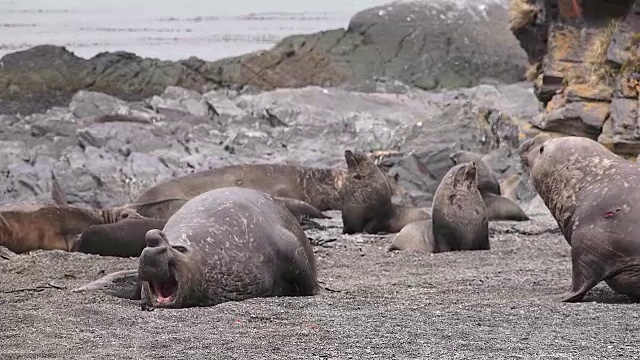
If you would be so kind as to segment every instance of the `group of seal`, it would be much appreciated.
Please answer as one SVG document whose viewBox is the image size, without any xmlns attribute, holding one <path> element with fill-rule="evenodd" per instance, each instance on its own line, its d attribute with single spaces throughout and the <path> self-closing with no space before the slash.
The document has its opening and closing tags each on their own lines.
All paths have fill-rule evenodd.
<svg viewBox="0 0 640 360">
<path fill-rule="evenodd" d="M 69 206 L 46 204 L 20 204 L 16 205 L 6 206 L 0 210 L 0 246 L 4 246 L 13 252 L 19 254 L 39 249 L 50 250 L 60 250 L 71 251 L 78 239 L 85 230 L 91 226 L 106 224 L 114 224 L 122 220 L 139 218 L 140 216 L 133 209 L 122 207 L 98 210 L 92 210 Z"/>
</svg>

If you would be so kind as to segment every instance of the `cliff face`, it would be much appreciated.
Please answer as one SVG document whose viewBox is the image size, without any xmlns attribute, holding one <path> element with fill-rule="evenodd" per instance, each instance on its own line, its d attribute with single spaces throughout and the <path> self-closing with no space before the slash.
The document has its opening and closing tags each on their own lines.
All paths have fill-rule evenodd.
<svg viewBox="0 0 640 360">
<path fill-rule="evenodd" d="M 598 141 L 616 153 L 633 157 L 640 153 L 640 134 L 638 110 L 640 83 L 640 4 L 632 0 L 601 0 L 597 1 L 575 0 L 512 0 L 510 4 L 510 28 L 529 57 L 532 67 L 528 73 L 529 79 L 534 81 L 536 95 L 546 111 L 531 122 L 535 127 L 551 132 L 588 137 Z"/>
</svg>

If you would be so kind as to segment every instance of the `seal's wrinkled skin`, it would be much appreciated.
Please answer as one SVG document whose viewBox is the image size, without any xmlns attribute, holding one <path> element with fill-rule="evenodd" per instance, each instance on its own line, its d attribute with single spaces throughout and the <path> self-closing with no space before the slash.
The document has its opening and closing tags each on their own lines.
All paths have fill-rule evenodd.
<svg viewBox="0 0 640 360">
<path fill-rule="evenodd" d="M 247 164 L 243 165 L 231 165 L 179 177 L 157 185 L 145 191 L 129 206 L 135 209 L 143 216 L 157 218 L 166 220 L 192 198 L 207 191 L 225 187 L 241 187 L 261 190 L 275 197 L 296 216 L 304 216 L 322 218 L 326 217 L 320 211 L 340 209 L 342 202 L 339 193 L 345 173 L 343 169 L 323 169 L 281 164 Z"/>
<path fill-rule="evenodd" d="M 139 257 L 138 278 L 134 285 L 126 271 L 123 276 L 136 290 L 125 288 L 111 275 L 84 286 L 82 290 L 106 290 L 115 295 L 127 297 L 131 294 L 142 300 L 143 308 L 155 307 L 178 308 L 197 306 L 211 306 L 227 301 L 242 300 L 254 297 L 285 296 L 305 296 L 317 294 L 319 290 L 315 258 L 309 241 L 294 216 L 268 194 L 254 189 L 233 187 L 211 190 L 195 197 L 178 210 L 167 222 L 163 230 L 149 230 L 146 235 L 146 246 Z"/>
<path fill-rule="evenodd" d="M 407 223 L 431 218 L 427 209 L 402 206 L 392 203 L 393 189 L 389 179 L 380 169 L 370 157 L 363 153 L 356 153 L 346 150 L 344 154 L 348 169 L 340 194 L 343 200 L 342 212 L 343 228 L 343 233 L 352 234 L 360 232 L 369 233 L 395 233 L 401 230 Z"/>
<path fill-rule="evenodd" d="M 528 171 L 535 188 L 556 220 L 566 240 L 571 247 L 572 267 L 572 285 L 570 291 L 560 296 L 562 301 L 570 302 L 581 301 L 588 291 L 603 280 L 616 292 L 640 299 L 640 201 L 640 169 L 637 164 L 622 159 L 597 142 L 587 138 L 571 137 L 553 138 L 543 133 L 522 143 L 519 148 L 520 161 Z"/>
<path fill-rule="evenodd" d="M 477 167 L 478 188 L 485 203 L 490 221 L 510 220 L 513 221 L 525 221 L 530 219 L 517 203 L 508 198 L 501 195 L 500 185 L 493 172 L 483 159 L 482 155 L 467 151 L 459 151 L 450 155 L 450 159 L 454 164 L 458 164 L 474 162 Z"/>
<path fill-rule="evenodd" d="M 23 253 L 39 249 L 46 250 L 59 250 L 70 251 L 81 234 L 92 225 L 113 224 L 125 219 L 142 218 L 135 210 L 125 207 L 121 207 L 98 210 L 92 210 L 70 206 L 21 204 L 0 208 L 0 246 L 4 246 L 16 253 Z"/>
</svg>

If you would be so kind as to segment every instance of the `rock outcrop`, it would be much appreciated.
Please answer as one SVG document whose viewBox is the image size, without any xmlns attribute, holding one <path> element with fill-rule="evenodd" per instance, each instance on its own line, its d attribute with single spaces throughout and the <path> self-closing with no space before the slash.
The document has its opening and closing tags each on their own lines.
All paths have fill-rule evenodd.
<svg viewBox="0 0 640 360">
<path fill-rule="evenodd" d="M 298 35 L 285 38 L 272 49 L 212 62 L 191 58 L 175 62 L 144 58 L 125 52 L 102 53 L 88 60 L 77 57 L 63 48 L 45 45 L 6 55 L 1 59 L 0 82 L 0 114 L 43 112 L 53 106 L 65 106 L 76 92 L 83 90 L 100 92 L 129 101 L 137 101 L 162 93 L 167 86 L 177 86 L 202 92 L 225 88 L 270 90 L 283 87 L 293 88 L 311 85 L 327 87 L 335 86 L 362 91 L 378 91 L 405 92 L 407 87 L 395 85 L 398 81 L 425 89 L 450 88 L 475 86 L 484 78 L 494 78 L 507 83 L 521 80 L 528 63 L 527 56 L 507 27 L 507 7 L 502 0 L 463 1 L 440 0 L 436 1 L 397 2 L 363 11 L 354 16 L 347 29 L 336 29 L 308 35 Z"/>
<path fill-rule="evenodd" d="M 0 202 L 33 201 L 50 201 L 53 176 L 71 204 L 98 208 L 119 205 L 132 201 L 140 192 L 161 181 L 196 171 L 237 163 L 290 163 L 322 167 L 345 167 L 343 154 L 345 149 L 374 152 L 384 150 L 386 155 L 378 156 L 382 167 L 388 170 L 407 191 L 397 202 L 422 206 L 428 205 L 440 179 L 452 165 L 448 153 L 463 149 L 485 153 L 500 179 L 519 174 L 519 161 L 512 156 L 513 146 L 523 134 L 517 129 L 538 114 L 537 102 L 530 84 L 519 83 L 510 85 L 483 84 L 473 88 L 433 92 L 411 89 L 405 94 L 365 93 L 316 87 L 281 89 L 253 94 L 242 94 L 224 89 L 203 94 L 183 88 L 169 87 L 159 95 L 135 102 L 128 102 L 105 94 L 83 90 L 75 94 L 68 107 L 55 107 L 44 113 L 28 115 L 0 115 L 0 169 L 3 179 L 0 183 Z M 521 192 L 516 198 L 530 198 L 529 194 Z"/>
<path fill-rule="evenodd" d="M 511 16 L 510 21 L 511 28 L 534 65 L 531 72 L 531 78 L 535 78 L 536 95 L 545 107 L 545 112 L 531 122 L 539 129 L 570 135 L 584 136 L 598 141 L 613 151 L 624 156 L 637 156 L 640 152 L 640 135 L 638 109 L 640 85 L 640 3 L 634 1 L 614 0 L 582 1 L 576 0 L 513 0 L 510 5 Z"/>
</svg>

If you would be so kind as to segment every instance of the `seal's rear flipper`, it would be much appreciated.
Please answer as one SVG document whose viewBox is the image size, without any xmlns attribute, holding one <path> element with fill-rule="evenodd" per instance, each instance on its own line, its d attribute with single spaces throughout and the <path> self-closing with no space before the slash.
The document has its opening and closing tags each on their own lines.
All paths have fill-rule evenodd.
<svg viewBox="0 0 640 360">
<path fill-rule="evenodd" d="M 318 209 L 312 205 L 304 201 L 292 198 L 282 197 L 274 197 L 274 200 L 278 201 L 281 204 L 295 216 L 299 218 L 303 216 L 310 218 L 316 218 L 327 219 L 331 217 L 326 215 Z"/>
<path fill-rule="evenodd" d="M 5 247 L 1 246 L 0 247 L 0 259 L 9 260 L 16 256 L 16 254 L 12 251 Z"/>
<path fill-rule="evenodd" d="M 141 285 L 138 278 L 138 269 L 133 270 L 126 270 L 112 273 L 75 289 L 71 290 L 73 292 L 97 291 L 101 291 L 114 296 L 134 300 L 141 300 Z"/>
<path fill-rule="evenodd" d="M 325 286 L 323 282 L 318 281 L 318 294 L 337 293 L 341 292 L 341 290 L 337 290 L 329 288 L 330 287 Z"/>
</svg>

